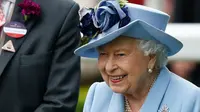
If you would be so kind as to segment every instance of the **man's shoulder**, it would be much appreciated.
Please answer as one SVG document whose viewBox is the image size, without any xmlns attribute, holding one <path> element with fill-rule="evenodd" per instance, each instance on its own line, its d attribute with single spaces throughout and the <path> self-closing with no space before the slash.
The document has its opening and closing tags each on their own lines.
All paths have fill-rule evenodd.
<svg viewBox="0 0 200 112">
<path fill-rule="evenodd" d="M 78 5 L 77 4 L 75 1 L 71 0 L 52 0 L 52 4 L 56 5 L 55 4 L 59 5 L 59 7 L 69 8 L 68 7 L 70 8 L 74 6 L 74 5 Z"/>
<path fill-rule="evenodd" d="M 71 0 L 42 0 L 38 1 L 43 10 L 44 11 L 45 11 L 44 13 L 48 11 L 49 12 L 57 14 L 65 14 L 65 13 L 70 11 L 71 9 L 75 8 L 79 9 L 79 6 L 75 1 Z"/>
<path fill-rule="evenodd" d="M 79 5 L 75 2 L 72 0 L 39 0 L 36 2 L 40 5 L 42 13 L 41 16 L 42 19 L 40 19 L 41 22 L 39 23 L 45 23 L 45 24 L 41 26 L 47 26 L 51 27 L 54 26 L 53 28 L 59 29 L 64 23 L 66 19 L 68 19 L 67 22 L 74 20 L 78 21 L 79 17 L 78 18 Z M 70 24 L 66 23 L 65 26 L 69 26 Z M 72 21 L 71 23 L 73 23 Z"/>
<path fill-rule="evenodd" d="M 47 8 L 49 6 L 47 5 L 52 5 L 57 6 L 57 4 L 60 8 L 61 7 L 71 6 L 77 3 L 73 0 L 39 0 L 41 1 L 37 1 L 41 3 L 46 3 Z M 51 8 L 53 8 L 52 6 Z"/>
</svg>

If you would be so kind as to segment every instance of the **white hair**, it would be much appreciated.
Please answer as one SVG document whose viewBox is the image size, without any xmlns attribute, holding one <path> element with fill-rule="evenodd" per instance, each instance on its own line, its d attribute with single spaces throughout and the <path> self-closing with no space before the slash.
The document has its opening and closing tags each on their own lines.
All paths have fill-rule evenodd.
<svg viewBox="0 0 200 112">
<path fill-rule="evenodd" d="M 152 55 L 150 54 L 155 54 L 156 56 L 156 63 L 155 67 L 161 68 L 161 67 L 166 65 L 167 63 L 168 58 L 167 57 L 167 47 L 165 46 L 164 45 L 152 40 L 138 40 L 138 48 L 143 51 L 145 56 Z"/>
</svg>

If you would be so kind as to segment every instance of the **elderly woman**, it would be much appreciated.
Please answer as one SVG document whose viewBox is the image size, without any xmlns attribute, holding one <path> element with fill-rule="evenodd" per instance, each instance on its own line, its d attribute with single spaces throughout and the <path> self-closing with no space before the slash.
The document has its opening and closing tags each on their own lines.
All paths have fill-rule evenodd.
<svg viewBox="0 0 200 112">
<path fill-rule="evenodd" d="M 183 45 L 180 41 L 169 35 L 164 32 L 169 19 L 168 15 L 160 11 L 143 6 L 127 3 L 125 1 L 113 0 L 104 0 L 99 3 L 97 7 L 88 9 L 83 9 L 80 11 L 81 21 L 80 27 L 83 34 L 82 40 L 82 44 L 79 48 L 75 50 L 75 54 L 80 56 L 92 58 L 98 58 L 98 68 L 105 82 L 95 82 L 90 88 L 84 106 L 84 112 L 159 112 L 200 112 L 200 89 L 191 83 L 171 72 L 166 68 L 167 58 L 179 52 Z"/>
</svg>

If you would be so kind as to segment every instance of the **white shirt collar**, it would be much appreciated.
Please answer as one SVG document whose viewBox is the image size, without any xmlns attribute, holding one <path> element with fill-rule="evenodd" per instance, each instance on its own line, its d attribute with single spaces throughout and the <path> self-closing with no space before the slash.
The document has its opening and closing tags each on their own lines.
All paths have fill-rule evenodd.
<svg viewBox="0 0 200 112">
<path fill-rule="evenodd" d="M 15 0 L 5 0 L 13 3 L 14 3 L 17 1 Z"/>
</svg>

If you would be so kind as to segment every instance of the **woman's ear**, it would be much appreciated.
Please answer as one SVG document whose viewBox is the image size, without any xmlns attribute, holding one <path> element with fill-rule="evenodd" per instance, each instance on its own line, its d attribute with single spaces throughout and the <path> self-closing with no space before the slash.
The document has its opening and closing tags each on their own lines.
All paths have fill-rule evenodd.
<svg viewBox="0 0 200 112">
<path fill-rule="evenodd" d="M 154 69 L 156 64 L 156 55 L 149 55 L 150 59 L 148 65 L 148 69 Z"/>
</svg>

